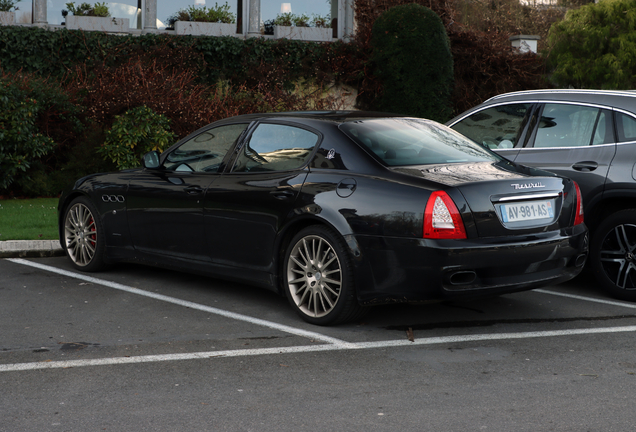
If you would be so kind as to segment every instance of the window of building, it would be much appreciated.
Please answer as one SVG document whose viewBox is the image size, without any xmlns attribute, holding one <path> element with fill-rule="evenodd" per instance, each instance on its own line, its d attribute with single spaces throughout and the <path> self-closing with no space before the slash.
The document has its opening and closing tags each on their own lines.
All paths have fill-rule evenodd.
<svg viewBox="0 0 636 432">
<path fill-rule="evenodd" d="M 184 10 L 190 7 L 196 7 L 201 8 L 205 7 L 209 8 L 213 8 L 217 5 L 221 6 L 227 4 L 230 6 L 229 10 L 235 17 L 237 22 L 241 21 L 241 9 L 242 2 L 246 2 L 250 0 L 230 0 L 226 1 L 220 0 L 172 0 L 168 1 L 164 0 L 157 0 L 157 29 L 165 29 L 170 18 L 176 15 L 180 10 Z"/>
<path fill-rule="evenodd" d="M 28 24 L 32 23 L 32 1 L 26 0 L 28 1 L 20 1 L 15 4 L 15 8 L 18 8 L 15 11 L 15 20 L 17 24 Z"/>
<path fill-rule="evenodd" d="M 313 18 L 318 17 L 327 18 L 327 22 L 332 28 L 337 27 L 338 9 L 338 0 L 261 0 L 261 23 L 276 19 L 279 14 L 291 13 L 297 16 L 306 15 L 311 22 Z"/>
<path fill-rule="evenodd" d="M 98 3 L 105 3 L 109 10 L 111 17 L 122 18 L 129 18 L 129 27 L 132 29 L 142 29 L 141 6 L 142 0 L 119 0 L 116 2 L 110 2 L 106 1 Z M 61 11 L 68 11 L 66 4 L 70 2 L 67 0 L 47 0 L 47 20 L 49 25 L 62 25 L 65 19 Z M 87 3 L 93 5 L 98 2 L 91 0 L 78 0 L 73 2 L 76 7 L 83 3 Z"/>
</svg>

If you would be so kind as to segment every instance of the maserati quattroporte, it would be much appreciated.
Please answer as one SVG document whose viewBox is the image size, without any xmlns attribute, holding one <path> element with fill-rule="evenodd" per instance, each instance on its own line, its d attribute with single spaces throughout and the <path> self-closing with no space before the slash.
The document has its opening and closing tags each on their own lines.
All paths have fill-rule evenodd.
<svg viewBox="0 0 636 432">
<path fill-rule="evenodd" d="M 94 272 L 113 262 L 133 261 L 259 285 L 286 295 L 295 311 L 308 322 L 325 326 L 357 319 L 370 305 L 397 302 L 414 302 L 508 293 L 566 281 L 579 273 L 586 260 L 588 242 L 580 190 L 573 180 L 511 162 L 443 125 L 427 120 L 361 112 L 307 112 L 245 115 L 223 120 L 198 130 L 161 153 L 146 153 L 141 168 L 83 177 L 61 195 L 59 206 L 60 241 L 75 268 Z"/>
</svg>

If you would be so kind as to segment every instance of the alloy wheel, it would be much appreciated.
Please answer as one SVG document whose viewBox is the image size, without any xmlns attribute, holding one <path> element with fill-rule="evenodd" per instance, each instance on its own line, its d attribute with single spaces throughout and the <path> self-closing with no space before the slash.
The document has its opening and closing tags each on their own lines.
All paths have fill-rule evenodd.
<svg viewBox="0 0 636 432">
<path fill-rule="evenodd" d="M 622 224 L 614 227 L 604 238 L 600 249 L 600 259 L 603 270 L 608 278 L 619 288 L 626 290 L 631 290 L 636 289 L 636 225 L 630 224 Z"/>
<path fill-rule="evenodd" d="M 97 228 L 93 214 L 87 206 L 82 203 L 76 203 L 70 208 L 66 214 L 64 229 L 64 235 L 67 252 L 71 260 L 77 265 L 82 267 L 91 263 L 95 255 L 97 247 Z"/>
<path fill-rule="evenodd" d="M 343 282 L 341 264 L 333 247 L 323 237 L 315 235 L 309 235 L 302 238 L 294 245 L 289 256 L 287 266 L 287 278 L 288 288 L 294 303 L 302 313 L 310 317 L 319 318 L 327 315 L 334 309 L 340 297 Z"/>
</svg>

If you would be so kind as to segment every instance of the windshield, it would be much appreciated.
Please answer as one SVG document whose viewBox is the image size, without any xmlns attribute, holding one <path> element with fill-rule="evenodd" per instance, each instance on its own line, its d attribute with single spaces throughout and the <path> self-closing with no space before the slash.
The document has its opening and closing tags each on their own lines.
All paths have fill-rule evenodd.
<svg viewBox="0 0 636 432">
<path fill-rule="evenodd" d="M 428 120 L 412 118 L 388 118 L 384 119 L 360 120 L 344 123 L 339 128 L 351 138 L 366 149 L 387 166 L 399 166 L 477 162 L 500 162 L 501 157 L 466 138 L 462 135 L 443 125 Z"/>
</svg>

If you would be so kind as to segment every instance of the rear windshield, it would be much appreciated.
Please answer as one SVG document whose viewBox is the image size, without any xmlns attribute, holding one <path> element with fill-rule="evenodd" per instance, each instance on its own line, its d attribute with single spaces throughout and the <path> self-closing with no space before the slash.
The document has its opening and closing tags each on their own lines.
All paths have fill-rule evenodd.
<svg viewBox="0 0 636 432">
<path fill-rule="evenodd" d="M 429 120 L 409 118 L 388 118 L 384 119 L 361 120 L 344 123 L 339 126 L 341 130 L 387 166 L 398 166 L 476 162 L 501 161 L 501 157 L 466 138 L 462 135 L 447 127 Z"/>
</svg>

